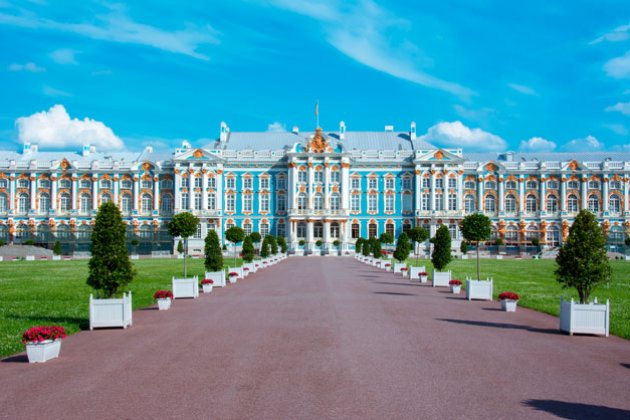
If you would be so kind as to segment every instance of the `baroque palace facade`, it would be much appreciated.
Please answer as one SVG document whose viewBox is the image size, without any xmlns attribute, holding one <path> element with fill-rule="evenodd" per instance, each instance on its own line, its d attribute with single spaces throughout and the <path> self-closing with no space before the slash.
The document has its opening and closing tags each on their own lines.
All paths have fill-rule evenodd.
<svg viewBox="0 0 630 420">
<path fill-rule="evenodd" d="M 226 228 L 236 225 L 247 231 L 286 237 L 290 247 L 295 253 L 352 250 L 356 239 L 390 232 L 396 235 L 414 226 L 426 227 L 432 235 L 440 224 L 448 225 L 456 247 L 460 238 L 459 223 L 469 213 L 482 212 L 492 218 L 494 238 L 502 238 L 507 246 L 522 248 L 538 241 L 547 246 L 561 245 L 577 212 L 585 207 L 596 214 L 611 244 L 621 244 L 630 231 L 630 153 L 466 153 L 461 149 L 442 149 L 417 138 L 414 122 L 406 132 L 396 132 L 388 125 L 383 132 L 347 132 L 343 121 L 336 132 L 298 132 L 233 132 L 222 122 L 219 139 L 203 147 L 195 149 L 187 142 L 173 152 L 157 152 L 148 147 L 140 153 L 99 151 L 85 145 L 82 152 L 40 152 L 36 145 L 24 144 L 22 152 L 0 151 L 0 241 L 22 243 L 27 239 L 50 247 L 58 239 L 66 252 L 88 252 L 90 233 L 99 204 L 109 201 L 117 203 L 128 226 L 128 237 L 139 239 L 138 252 L 172 252 L 175 243 L 165 228 L 172 215 L 189 211 L 201 219 L 196 236 L 190 240 L 190 253 L 201 253 L 206 232 L 214 228 L 222 239 Z"/>
</svg>

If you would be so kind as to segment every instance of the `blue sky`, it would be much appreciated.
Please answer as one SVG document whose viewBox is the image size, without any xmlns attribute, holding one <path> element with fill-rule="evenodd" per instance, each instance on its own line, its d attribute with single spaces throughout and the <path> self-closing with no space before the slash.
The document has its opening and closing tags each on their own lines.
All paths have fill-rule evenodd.
<svg viewBox="0 0 630 420">
<path fill-rule="evenodd" d="M 349 131 L 378 131 L 390 124 L 405 132 L 415 120 L 419 136 L 442 147 L 462 147 L 470 151 L 630 150 L 630 1 L 513 2 L 497 1 L 339 1 L 261 0 L 197 2 L 179 1 L 175 9 L 168 1 L 133 3 L 0 0 L 0 149 L 16 149 L 25 139 L 40 144 L 40 150 L 73 149 L 87 141 L 101 148 L 137 150 L 149 144 L 161 150 L 179 145 L 184 138 L 199 146 L 218 136 L 220 122 L 225 120 L 233 131 L 290 130 L 294 125 L 309 131 L 315 128 L 314 104 L 319 99 L 320 125 L 326 130 L 336 130 L 343 119 Z"/>
</svg>

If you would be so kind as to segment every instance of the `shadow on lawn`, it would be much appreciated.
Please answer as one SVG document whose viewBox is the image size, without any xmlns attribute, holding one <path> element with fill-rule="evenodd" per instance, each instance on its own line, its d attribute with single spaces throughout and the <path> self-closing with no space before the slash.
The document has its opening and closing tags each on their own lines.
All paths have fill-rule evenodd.
<svg viewBox="0 0 630 420">
<path fill-rule="evenodd" d="M 396 296 L 416 296 L 416 294 L 410 293 L 389 292 L 380 292 L 376 291 L 378 292 L 372 292 L 375 294 L 387 295 Z"/>
<path fill-rule="evenodd" d="M 44 315 L 38 316 L 33 315 L 27 316 L 10 313 L 6 315 L 6 319 L 21 320 L 25 320 L 32 321 L 36 322 L 40 324 L 54 324 L 67 323 L 74 324 L 78 325 L 81 330 L 85 330 L 89 329 L 89 319 L 87 318 L 72 317 L 52 316 L 48 316 Z"/>
<path fill-rule="evenodd" d="M 614 419 L 626 419 L 630 418 L 630 411 L 626 410 L 602 406 L 579 403 L 568 402 L 553 400 L 526 400 L 522 404 L 537 411 L 547 412 L 561 418 L 579 420 L 583 420 L 599 418 Z"/>
<path fill-rule="evenodd" d="M 439 318 L 435 320 L 461 324 L 476 326 L 487 327 L 505 329 L 513 329 L 524 330 L 532 332 L 547 334 L 558 335 L 563 335 L 558 329 L 551 329 L 537 328 L 529 326 L 516 324 L 504 323 L 481 321 L 476 321 L 456 319 L 451 319 Z"/>
</svg>

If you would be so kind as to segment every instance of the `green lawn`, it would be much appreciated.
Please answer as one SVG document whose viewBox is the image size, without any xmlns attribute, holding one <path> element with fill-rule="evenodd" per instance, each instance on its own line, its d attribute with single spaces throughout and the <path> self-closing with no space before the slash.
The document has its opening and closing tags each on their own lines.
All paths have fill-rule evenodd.
<svg viewBox="0 0 630 420">
<path fill-rule="evenodd" d="M 499 294 L 504 291 L 513 291 L 520 295 L 519 306 L 535 309 L 552 315 L 559 316 L 559 300 L 561 296 L 567 299 L 573 298 L 577 301 L 579 295 L 572 289 L 562 289 L 561 285 L 555 280 L 553 273 L 556 267 L 555 260 L 496 260 L 480 259 L 480 279 L 493 278 L 495 284 L 493 297 L 497 299 Z M 608 285 L 598 286 L 591 295 L 591 300 L 596 297 L 599 303 L 605 303 L 606 299 L 610 300 L 611 307 L 610 330 L 612 334 L 630 339 L 630 262 L 612 260 L 611 264 L 612 268 L 612 280 Z M 465 280 L 466 276 L 476 278 L 476 259 L 455 260 L 447 266 L 447 270 L 452 270 L 452 278 Z M 419 260 L 418 264 L 411 257 L 408 261 L 410 265 L 425 265 L 428 273 L 432 272 L 432 266 L 430 260 Z"/>
<path fill-rule="evenodd" d="M 23 351 L 24 348 L 20 341 L 22 332 L 35 325 L 63 325 L 68 333 L 73 333 L 81 329 L 88 328 L 89 320 L 88 300 L 91 290 L 85 283 L 88 274 L 87 259 L 78 261 L 36 261 L 32 262 L 16 261 L 0 263 L 0 357 Z M 133 294 L 133 309 L 145 307 L 153 304 L 153 293 L 159 289 L 171 289 L 171 276 L 183 276 L 183 260 L 148 259 L 132 261 L 138 272 L 129 288 Z M 201 281 L 204 274 L 203 259 L 188 259 L 188 276 L 198 275 Z M 225 266 L 233 265 L 233 258 L 224 258 Z M 241 259 L 236 259 L 236 265 L 241 266 Z"/>
</svg>

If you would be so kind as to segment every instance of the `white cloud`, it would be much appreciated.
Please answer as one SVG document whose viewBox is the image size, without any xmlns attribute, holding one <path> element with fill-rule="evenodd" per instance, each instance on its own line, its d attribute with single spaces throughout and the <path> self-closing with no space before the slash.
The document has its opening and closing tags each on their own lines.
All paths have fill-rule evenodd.
<svg viewBox="0 0 630 420">
<path fill-rule="evenodd" d="M 42 92 L 45 96 L 54 97 L 68 97 L 72 96 L 72 94 L 68 92 L 58 89 L 52 87 L 47 85 L 44 85 Z"/>
<path fill-rule="evenodd" d="M 274 122 L 269 124 L 268 123 L 267 132 L 286 132 L 286 125 L 282 123 L 278 122 Z"/>
<path fill-rule="evenodd" d="M 506 146 L 505 140 L 498 136 L 478 128 L 471 129 L 458 121 L 453 122 L 441 122 L 429 128 L 426 134 L 419 137 L 419 139 L 434 144 L 448 147 L 459 148 L 476 151 L 500 151 L 505 150 Z"/>
<path fill-rule="evenodd" d="M 24 63 L 26 64 L 13 63 L 8 66 L 8 70 L 14 72 L 25 71 L 34 73 L 45 72 L 46 70 L 45 68 L 38 66 L 35 63 L 31 62 Z"/>
<path fill-rule="evenodd" d="M 603 127 L 607 128 L 616 134 L 624 136 L 628 134 L 628 130 L 627 129 L 624 125 L 620 124 L 603 124 Z"/>
<path fill-rule="evenodd" d="M 610 106 L 609 106 L 604 110 L 607 112 L 619 112 L 623 114 L 624 115 L 630 115 L 630 102 L 618 102 L 617 104 Z"/>
<path fill-rule="evenodd" d="M 577 152 L 598 151 L 603 149 L 603 143 L 593 136 L 589 134 L 589 136 L 572 140 L 563 145 L 563 149 L 567 151 Z"/>
<path fill-rule="evenodd" d="M 624 41 L 630 38 L 630 24 L 626 24 L 618 27 L 603 35 L 590 42 L 589 44 L 595 44 L 606 41 L 611 42 L 617 42 Z"/>
<path fill-rule="evenodd" d="M 521 141 L 519 149 L 524 152 L 549 152 L 553 151 L 556 147 L 556 143 L 552 141 L 545 139 L 541 137 L 533 137 L 525 141 Z"/>
<path fill-rule="evenodd" d="M 50 148 L 62 148 L 70 146 L 80 146 L 84 144 L 90 144 L 106 150 L 118 150 L 124 147 L 122 140 L 114 134 L 112 130 L 101 122 L 86 118 L 82 120 L 75 118 L 71 119 L 64 106 L 58 104 L 45 111 L 39 112 L 26 117 L 21 117 L 16 120 L 16 126 L 18 130 L 18 139 L 22 142 L 29 142 Z"/>
<path fill-rule="evenodd" d="M 118 43 L 134 44 L 147 46 L 173 53 L 181 54 L 208 61 L 208 56 L 197 51 L 201 46 L 218 43 L 217 32 L 210 25 L 198 26 L 187 24 L 184 29 L 176 31 L 169 31 L 156 27 L 136 22 L 127 17 L 122 6 L 109 6 L 109 13 L 96 15 L 91 21 L 81 22 L 62 22 L 31 15 L 16 15 L 0 13 L 0 24 L 33 29 L 45 29 L 77 34 L 88 38 Z"/>
<path fill-rule="evenodd" d="M 416 84 L 450 93 L 466 100 L 475 92 L 454 82 L 447 81 L 431 75 L 421 69 L 419 63 L 430 63 L 431 59 L 423 55 L 416 45 L 404 38 L 402 31 L 409 26 L 409 22 L 392 15 L 371 0 L 361 0 L 355 4 L 315 1 L 271 0 L 277 7 L 318 20 L 323 26 L 327 40 L 333 47 L 354 60 L 373 69 Z"/>
<path fill-rule="evenodd" d="M 512 83 L 509 83 L 508 86 L 512 89 L 522 94 L 527 95 L 533 96 L 537 95 L 537 92 L 532 88 L 524 85 Z"/>
<path fill-rule="evenodd" d="M 630 77 L 630 52 L 628 52 L 623 56 L 614 58 L 608 61 L 603 67 L 608 76 L 619 79 L 624 78 Z"/>
<path fill-rule="evenodd" d="M 80 52 L 75 50 L 69 49 L 59 49 L 54 51 L 49 54 L 50 58 L 55 62 L 59 64 L 69 64 L 73 65 L 77 64 L 76 54 Z"/>
</svg>

